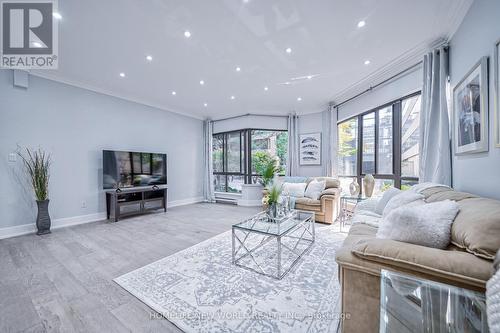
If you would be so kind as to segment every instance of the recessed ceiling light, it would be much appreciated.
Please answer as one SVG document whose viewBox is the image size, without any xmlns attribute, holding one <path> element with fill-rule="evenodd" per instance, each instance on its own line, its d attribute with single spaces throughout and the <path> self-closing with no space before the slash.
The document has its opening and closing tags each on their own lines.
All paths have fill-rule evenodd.
<svg viewBox="0 0 500 333">
<path fill-rule="evenodd" d="M 358 28 L 361 28 L 365 26 L 366 24 L 367 23 L 363 20 L 361 21 L 359 21 L 357 25 Z"/>
<path fill-rule="evenodd" d="M 184 33 L 184 35 L 186 38 L 190 38 L 191 36 L 191 35 L 190 31 L 186 30 Z"/>
<path fill-rule="evenodd" d="M 150 55 L 148 55 L 147 57 L 146 55 L 146 60 L 151 62 L 153 59 L 154 58 Z"/>
<path fill-rule="evenodd" d="M 245 3 L 249 3 L 250 0 L 244 0 L 241 2 Z"/>
<path fill-rule="evenodd" d="M 313 76 L 309 75 L 308 74 L 307 79 L 312 79 L 312 77 Z"/>
<path fill-rule="evenodd" d="M 302 99 L 303 98 L 299 97 L 298 96 L 297 101 L 301 102 L 299 101 L 302 101 Z"/>
<path fill-rule="evenodd" d="M 364 63 L 365 65 L 369 65 L 371 63 L 370 60 L 365 60 Z"/>
<path fill-rule="evenodd" d="M 235 96 L 231 96 L 230 99 L 233 100 L 235 99 Z"/>
<path fill-rule="evenodd" d="M 289 46 L 288 48 L 285 49 L 285 52 L 289 54 L 291 54 L 292 50 Z"/>
<path fill-rule="evenodd" d="M 172 91 L 171 94 L 175 96 L 176 95 L 176 91 Z"/>
<path fill-rule="evenodd" d="M 61 14 L 57 12 L 53 12 L 53 17 L 59 20 L 62 19 L 62 15 Z"/>
<path fill-rule="evenodd" d="M 242 71 L 241 70 L 241 68 L 240 67 L 236 67 L 235 71 L 236 70 L 238 72 Z"/>
<path fill-rule="evenodd" d="M 123 73 L 123 72 L 118 75 L 123 78 L 126 76 L 125 73 Z"/>
<path fill-rule="evenodd" d="M 287 85 L 290 85 L 291 83 L 288 81 L 283 84 Z"/>
<path fill-rule="evenodd" d="M 269 88 L 267 86 L 263 88 L 265 89 L 263 90 L 268 91 Z"/>
<path fill-rule="evenodd" d="M 203 106 L 206 107 L 208 106 L 208 103 L 204 103 Z"/>
<path fill-rule="evenodd" d="M 200 80 L 199 83 L 200 85 L 204 85 L 205 84 L 204 80 Z"/>
</svg>

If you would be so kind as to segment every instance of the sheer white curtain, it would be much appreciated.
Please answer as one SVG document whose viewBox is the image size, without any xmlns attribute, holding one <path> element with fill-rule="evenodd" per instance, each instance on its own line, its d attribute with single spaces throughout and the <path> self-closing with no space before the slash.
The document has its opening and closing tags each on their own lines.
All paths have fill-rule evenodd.
<svg viewBox="0 0 500 333">
<path fill-rule="evenodd" d="M 336 175 L 336 162 L 337 156 L 336 152 L 337 138 L 337 114 L 333 106 L 330 106 L 327 110 L 322 113 L 322 122 L 323 142 L 322 155 L 323 153 L 322 162 L 322 174 L 325 176 L 332 177 Z"/>
<path fill-rule="evenodd" d="M 291 113 L 288 117 L 288 153 L 286 173 L 287 176 L 297 176 L 299 167 L 299 159 L 298 152 L 299 154 L 298 137 L 298 116 Z"/>
<path fill-rule="evenodd" d="M 425 55 L 423 67 L 424 73 L 424 77 L 422 93 L 422 109 L 420 113 L 420 154 L 419 177 L 420 182 L 433 182 L 447 185 L 451 185 L 451 165 L 450 132 L 447 93 L 447 82 L 449 73 L 448 62 L 448 50 L 443 47 L 431 52 Z"/>
<path fill-rule="evenodd" d="M 203 192 L 204 200 L 208 202 L 214 202 L 215 200 L 214 187 L 213 166 L 212 149 L 213 121 L 209 120 L 205 120 L 203 126 L 203 151 L 204 155 L 203 157 L 204 165 L 203 174 L 204 172 L 203 187 Z"/>
</svg>

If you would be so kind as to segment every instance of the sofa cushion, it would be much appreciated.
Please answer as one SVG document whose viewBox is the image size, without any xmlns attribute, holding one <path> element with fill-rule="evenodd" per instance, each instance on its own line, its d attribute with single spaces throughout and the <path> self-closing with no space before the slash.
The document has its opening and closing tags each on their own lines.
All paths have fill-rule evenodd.
<svg viewBox="0 0 500 333">
<path fill-rule="evenodd" d="M 338 179 L 330 177 L 314 177 L 309 179 L 309 182 L 315 179 L 318 181 L 325 181 L 325 189 L 334 188 L 339 188 L 340 186 L 340 182 Z"/>
<path fill-rule="evenodd" d="M 329 188 L 322 191 L 321 196 L 326 195 L 338 196 L 340 191 L 338 190 L 340 189 L 334 188 Z"/>
<path fill-rule="evenodd" d="M 470 198 L 478 198 L 475 195 L 468 193 L 456 191 L 448 188 L 442 187 L 437 187 L 433 188 L 427 189 L 420 193 L 425 196 L 425 201 L 429 203 L 446 200 L 461 201 Z"/>
<path fill-rule="evenodd" d="M 426 247 L 392 240 L 370 238 L 366 238 L 353 245 L 351 250 L 353 254 L 359 258 L 402 269 L 430 275 L 457 282 L 458 283 L 484 288 L 486 281 L 492 276 L 492 262 L 487 260 L 482 259 L 467 252 L 454 249 L 452 247 L 445 250 Z"/>
<path fill-rule="evenodd" d="M 464 249 L 480 257 L 493 260 L 498 249 L 500 249 L 500 201 L 483 198 L 469 198 L 457 202 L 461 208 L 452 226 L 452 244 Z"/>
<path fill-rule="evenodd" d="M 297 198 L 295 202 L 295 208 L 298 209 L 314 211 L 320 212 L 321 210 L 321 202 L 320 200 L 316 200 L 303 197 L 305 198 Z"/>
</svg>

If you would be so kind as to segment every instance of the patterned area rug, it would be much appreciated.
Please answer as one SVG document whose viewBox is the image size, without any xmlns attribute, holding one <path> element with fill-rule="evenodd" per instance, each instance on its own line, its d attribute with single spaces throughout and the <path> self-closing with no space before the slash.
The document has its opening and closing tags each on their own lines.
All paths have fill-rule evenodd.
<svg viewBox="0 0 500 333">
<path fill-rule="evenodd" d="M 316 229 L 316 241 L 310 250 L 281 281 L 232 265 L 231 240 L 231 231 L 224 233 L 170 256 L 114 279 L 118 284 L 185 332 L 335 332 L 339 321 L 340 306 L 339 297 L 339 286 L 335 253 L 341 245 L 346 235 L 337 233 L 330 226 Z M 270 254 L 273 248 L 267 247 Z"/>
</svg>

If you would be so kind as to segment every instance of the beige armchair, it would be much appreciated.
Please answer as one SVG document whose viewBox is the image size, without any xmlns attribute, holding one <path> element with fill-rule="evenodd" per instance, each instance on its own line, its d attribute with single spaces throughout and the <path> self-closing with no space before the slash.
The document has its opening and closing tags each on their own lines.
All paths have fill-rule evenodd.
<svg viewBox="0 0 500 333">
<path fill-rule="evenodd" d="M 315 221 L 324 223 L 331 224 L 336 220 L 339 212 L 340 191 L 340 183 L 337 179 L 329 177 L 312 177 L 307 180 L 308 183 L 314 179 L 326 181 L 326 188 L 322 193 L 320 199 L 316 200 L 308 198 L 297 198 L 295 202 L 295 208 L 301 210 L 311 211 L 315 212 Z"/>
</svg>

